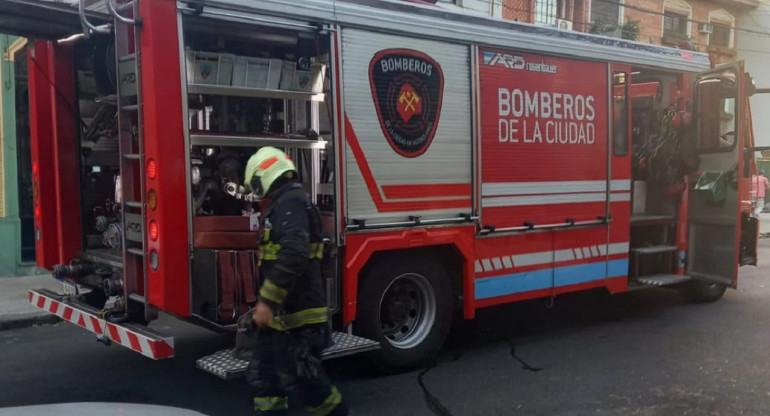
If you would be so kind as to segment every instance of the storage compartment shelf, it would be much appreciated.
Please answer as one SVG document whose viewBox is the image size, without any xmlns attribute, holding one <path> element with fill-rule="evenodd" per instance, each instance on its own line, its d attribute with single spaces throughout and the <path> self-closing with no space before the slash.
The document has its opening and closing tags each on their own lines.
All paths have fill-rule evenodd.
<svg viewBox="0 0 770 416">
<path fill-rule="evenodd" d="M 191 84 L 188 84 L 188 93 L 192 94 L 215 95 L 264 98 L 298 100 L 306 100 L 322 102 L 325 97 L 325 93 L 314 93 L 298 91 L 294 91 L 267 89 L 263 89 L 217 85 Z"/>
<path fill-rule="evenodd" d="M 246 147 L 271 146 L 280 147 L 310 149 L 325 149 L 327 142 L 323 140 L 295 139 L 276 136 L 266 137 L 210 134 L 190 134 L 191 145 L 202 146 L 223 146 Z"/>
</svg>

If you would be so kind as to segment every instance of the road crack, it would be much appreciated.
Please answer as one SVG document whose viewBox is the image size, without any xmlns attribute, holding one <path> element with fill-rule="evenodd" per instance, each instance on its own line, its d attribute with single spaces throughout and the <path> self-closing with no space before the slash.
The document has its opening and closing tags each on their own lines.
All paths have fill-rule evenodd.
<svg viewBox="0 0 770 416">
<path fill-rule="evenodd" d="M 447 407 L 442 404 L 440 400 L 431 393 L 426 386 L 423 379 L 428 372 L 436 366 L 436 364 L 432 363 L 417 375 L 417 381 L 423 392 L 423 396 L 427 407 L 432 413 L 438 416 L 452 416 L 451 411 Z M 454 361 L 459 358 L 457 356 Z"/>
<path fill-rule="evenodd" d="M 507 340 L 510 346 L 510 355 L 517 361 L 521 364 L 523 369 L 529 371 L 534 372 L 538 372 L 544 369 L 540 367 L 534 367 L 529 364 L 519 357 L 516 353 L 515 347 L 515 343 L 511 340 Z"/>
</svg>

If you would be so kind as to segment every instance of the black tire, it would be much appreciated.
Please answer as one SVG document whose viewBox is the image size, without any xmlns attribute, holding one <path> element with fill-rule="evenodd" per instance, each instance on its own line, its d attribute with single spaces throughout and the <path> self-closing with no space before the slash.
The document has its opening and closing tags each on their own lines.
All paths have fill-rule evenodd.
<svg viewBox="0 0 770 416">
<path fill-rule="evenodd" d="M 357 318 L 354 327 L 358 335 L 380 342 L 381 349 L 369 353 L 368 357 L 376 369 L 388 373 L 394 373 L 408 370 L 427 365 L 440 351 L 450 331 L 453 317 L 452 285 L 448 274 L 442 266 L 434 260 L 404 255 L 394 255 L 379 260 L 362 279 L 359 293 Z M 422 287 L 426 283 L 432 288 L 434 311 L 427 305 L 421 309 L 414 305 L 414 295 L 417 291 L 417 297 L 431 290 Z M 408 321 L 416 319 L 411 331 L 403 332 L 409 325 L 404 325 L 399 329 L 394 331 L 401 316 Z M 412 317 L 417 310 L 417 318 Z"/>
<path fill-rule="evenodd" d="M 678 288 L 682 297 L 689 302 L 694 303 L 710 303 L 719 300 L 724 294 L 726 290 L 726 286 L 721 284 L 705 282 L 703 281 L 691 281 L 682 285 Z"/>
</svg>

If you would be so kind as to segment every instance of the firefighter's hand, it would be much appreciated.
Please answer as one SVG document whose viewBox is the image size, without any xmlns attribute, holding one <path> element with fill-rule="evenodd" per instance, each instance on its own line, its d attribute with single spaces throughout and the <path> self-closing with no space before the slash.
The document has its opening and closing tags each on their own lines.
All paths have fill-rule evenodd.
<svg viewBox="0 0 770 416">
<path fill-rule="evenodd" d="M 263 302 L 259 302 L 257 305 L 253 314 L 253 321 L 256 326 L 260 328 L 264 328 L 268 326 L 270 322 L 273 318 L 273 312 L 269 306 Z"/>
</svg>

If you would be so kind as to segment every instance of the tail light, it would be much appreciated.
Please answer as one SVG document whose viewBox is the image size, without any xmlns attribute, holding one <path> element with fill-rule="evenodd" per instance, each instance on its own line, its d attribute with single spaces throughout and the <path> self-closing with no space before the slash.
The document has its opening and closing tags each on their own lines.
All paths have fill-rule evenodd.
<svg viewBox="0 0 770 416">
<path fill-rule="evenodd" d="M 155 210 L 157 206 L 157 195 L 156 193 L 152 188 L 148 193 L 147 201 L 149 206 L 151 210 Z"/>
<path fill-rule="evenodd" d="M 149 233 L 150 239 L 155 242 L 158 238 L 159 234 L 159 230 L 157 222 L 155 220 L 151 220 L 149 224 Z"/>
<path fill-rule="evenodd" d="M 157 174 L 157 166 L 156 162 L 152 159 L 149 159 L 147 163 L 147 177 L 150 179 L 155 179 Z"/>
</svg>

